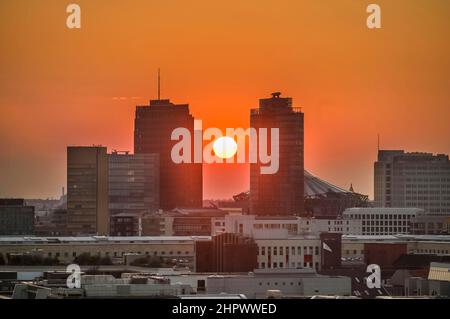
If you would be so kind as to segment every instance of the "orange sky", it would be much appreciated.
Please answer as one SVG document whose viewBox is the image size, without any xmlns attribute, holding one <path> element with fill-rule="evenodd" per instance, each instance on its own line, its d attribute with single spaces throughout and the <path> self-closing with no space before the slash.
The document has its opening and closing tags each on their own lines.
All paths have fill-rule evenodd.
<svg viewBox="0 0 450 319">
<path fill-rule="evenodd" d="M 381 134 L 382 147 L 450 154 L 450 42 L 447 37 L 450 26 L 450 0 L 371 0 L 303 0 L 229 0 L 225 1 L 183 0 L 151 1 L 145 0 L 2 0 L 0 5 L 0 196 L 27 197 L 58 196 L 66 178 L 66 145 L 106 144 L 110 149 L 133 150 L 133 122 L 135 105 L 145 103 L 156 95 L 156 69 L 162 68 L 162 97 L 177 103 L 188 103 L 194 116 L 204 121 L 204 127 L 249 127 L 249 108 L 257 107 L 258 99 L 278 90 L 294 98 L 295 106 L 302 106 L 305 114 L 305 164 L 311 172 L 346 189 L 352 181 L 356 191 L 373 195 L 373 162 L 376 157 L 377 132 Z M 204 166 L 204 198 L 226 197 L 248 189 L 248 171 L 245 165 L 222 165 L 218 167 Z M 82 11 L 82 30 L 70 30 L 65 27 L 66 7 L 71 2 L 80 4 Z M 383 30 L 369 30 L 366 26 L 366 6 L 370 3 L 381 4 Z"/>
</svg>

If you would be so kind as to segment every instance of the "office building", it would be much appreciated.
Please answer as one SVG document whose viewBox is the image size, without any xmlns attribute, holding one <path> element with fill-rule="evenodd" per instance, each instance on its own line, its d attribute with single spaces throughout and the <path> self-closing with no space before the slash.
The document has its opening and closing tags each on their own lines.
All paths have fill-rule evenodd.
<svg viewBox="0 0 450 319">
<path fill-rule="evenodd" d="M 402 150 L 380 150 L 378 153 L 378 159 L 374 166 L 374 194 L 376 207 L 393 207 L 422 208 L 428 213 L 450 215 L 450 163 L 448 155 L 439 154 L 435 155 L 428 153 L 406 153 Z"/>
<path fill-rule="evenodd" d="M 159 192 L 160 196 L 159 204 L 162 209 L 169 210 L 178 207 L 202 207 L 202 163 L 194 163 L 193 152 L 192 153 L 191 163 L 183 163 L 177 164 L 172 161 L 171 156 L 172 147 L 179 141 L 172 141 L 171 138 L 172 131 L 177 128 L 187 128 L 191 134 L 191 145 L 193 148 L 194 142 L 194 118 L 189 112 L 189 107 L 187 104 L 181 105 L 177 105 L 170 102 L 170 100 L 151 100 L 149 105 L 136 107 L 134 139 L 134 154 L 159 154 L 160 160 L 160 188 Z"/>
<path fill-rule="evenodd" d="M 377 207 L 375 208 L 349 208 L 344 211 L 342 217 L 345 223 L 348 221 L 361 221 L 358 223 L 352 223 L 352 226 L 358 226 L 351 229 L 345 234 L 362 235 L 385 235 L 408 234 L 412 233 L 413 225 L 413 220 L 419 215 L 424 213 L 424 209 L 414 208 L 387 208 Z"/>
<path fill-rule="evenodd" d="M 250 213 L 258 215 L 275 215 L 273 214 L 285 215 L 302 214 L 304 210 L 304 115 L 299 108 L 292 107 L 292 98 L 284 98 L 280 97 L 280 93 L 273 93 L 271 98 L 261 99 L 259 105 L 259 109 L 251 109 L 250 122 L 250 126 L 255 129 L 266 128 L 268 132 L 268 141 L 272 142 L 269 138 L 271 128 L 279 128 L 279 170 L 274 174 L 262 174 L 260 169 L 262 165 L 259 161 L 250 165 Z"/>
<path fill-rule="evenodd" d="M 96 146 L 90 147 L 67 147 L 67 232 L 73 236 L 87 234 L 107 235 L 109 231 L 108 192 L 108 160 L 106 147 Z"/>
<path fill-rule="evenodd" d="M 212 241 L 196 241 L 196 272 L 246 272 L 253 271 L 257 266 L 257 246 L 255 242 L 252 238 L 243 236 L 238 234 L 223 233 L 212 237 Z"/>
<path fill-rule="evenodd" d="M 133 213 L 118 213 L 110 216 L 110 236 L 141 236 L 141 225 L 140 227 L 141 218 L 139 214 Z"/>
<path fill-rule="evenodd" d="M 140 221 L 142 229 L 142 235 L 147 236 L 156 236 L 160 235 L 171 236 L 210 236 L 225 232 L 225 216 L 228 212 L 224 210 L 212 207 L 209 208 L 205 207 L 203 208 L 179 208 L 166 212 L 158 212 L 151 214 L 146 214 L 141 217 Z"/>
<path fill-rule="evenodd" d="M 34 235 L 34 219 L 35 217 L 34 206 L 27 206 L 24 199 L 0 199 L 0 236 L 15 235 Z"/>
<path fill-rule="evenodd" d="M 285 233 L 290 236 L 305 235 L 322 233 L 359 234 L 362 230 L 362 220 L 354 219 L 320 219 L 291 216 L 267 216 L 245 215 L 230 214 L 225 217 L 225 232 L 238 233 L 247 236 L 263 236 L 275 232 Z"/>
<path fill-rule="evenodd" d="M 410 233 L 420 235 L 441 235 L 449 234 L 448 223 L 450 220 L 450 214 L 441 213 L 437 213 L 421 212 L 416 215 L 411 221 Z"/>
<path fill-rule="evenodd" d="M 159 154 L 128 154 L 128 152 L 119 152 L 115 151 L 111 154 L 108 154 L 108 175 L 109 211 L 111 216 L 118 214 L 135 214 L 150 213 L 159 209 Z"/>
</svg>

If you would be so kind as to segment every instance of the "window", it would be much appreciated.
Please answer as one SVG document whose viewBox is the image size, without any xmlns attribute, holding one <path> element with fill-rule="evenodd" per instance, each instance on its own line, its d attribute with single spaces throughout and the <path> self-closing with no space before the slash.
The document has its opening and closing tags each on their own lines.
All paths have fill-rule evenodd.
<svg viewBox="0 0 450 319">
<path fill-rule="evenodd" d="M 283 262 L 280 262 L 279 264 L 280 268 L 283 268 Z"/>
</svg>

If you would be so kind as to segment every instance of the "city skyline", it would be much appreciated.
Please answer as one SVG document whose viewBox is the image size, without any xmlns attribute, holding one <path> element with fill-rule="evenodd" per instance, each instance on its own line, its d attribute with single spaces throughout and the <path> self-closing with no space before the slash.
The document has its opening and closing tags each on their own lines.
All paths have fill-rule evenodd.
<svg viewBox="0 0 450 319">
<path fill-rule="evenodd" d="M 450 154 L 450 141 L 441 137 L 450 135 L 447 123 L 449 94 L 449 46 L 444 32 L 450 25 L 445 16 L 450 4 L 436 1 L 425 7 L 417 3 L 381 1 L 385 30 L 368 30 L 365 25 L 365 3 L 355 5 L 349 1 L 331 2 L 326 8 L 312 1 L 275 4 L 262 3 L 214 4 L 203 2 L 187 5 L 180 2 L 152 5 L 139 1 L 132 1 L 125 12 L 118 2 L 105 7 L 98 3 L 79 1 L 86 13 L 82 29 L 71 34 L 57 16 L 58 10 L 64 10 L 64 4 L 51 5 L 34 2 L 23 3 L 9 2 L 0 4 L 0 35 L 10 41 L 2 41 L 0 100 L 0 196 L 5 197 L 56 197 L 65 184 L 66 145 L 104 144 L 109 150 L 133 150 L 133 113 L 136 106 L 156 97 L 156 69 L 162 68 L 162 98 L 169 98 L 176 103 L 189 103 L 194 117 L 204 120 L 204 127 L 249 127 L 248 111 L 257 106 L 257 100 L 277 90 L 294 98 L 305 113 L 305 169 L 345 189 L 352 183 L 356 191 L 373 197 L 373 163 L 376 159 L 378 132 L 381 136 L 381 148 L 413 150 Z M 241 164 L 204 165 L 204 198 L 227 198 L 249 188 L 249 166 Z M 201 6 L 206 6 L 210 15 L 202 15 Z M 166 23 L 170 13 L 172 23 Z"/>
</svg>

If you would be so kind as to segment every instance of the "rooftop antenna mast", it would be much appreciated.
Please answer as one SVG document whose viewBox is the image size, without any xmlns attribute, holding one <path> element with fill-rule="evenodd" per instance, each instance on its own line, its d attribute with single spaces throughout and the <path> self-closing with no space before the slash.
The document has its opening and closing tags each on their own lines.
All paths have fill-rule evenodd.
<svg viewBox="0 0 450 319">
<path fill-rule="evenodd" d="M 380 135 L 378 132 L 377 137 L 377 148 L 379 152 L 380 150 Z"/>
<path fill-rule="evenodd" d="M 158 100 L 160 100 L 160 68 L 158 68 Z"/>
</svg>

